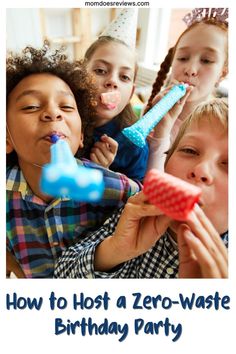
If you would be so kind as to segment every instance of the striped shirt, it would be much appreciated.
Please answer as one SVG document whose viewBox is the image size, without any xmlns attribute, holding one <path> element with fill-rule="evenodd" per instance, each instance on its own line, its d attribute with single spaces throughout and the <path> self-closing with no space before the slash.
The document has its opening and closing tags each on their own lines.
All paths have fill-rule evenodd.
<svg viewBox="0 0 236 354">
<path fill-rule="evenodd" d="M 107 272 L 94 271 L 94 258 L 96 247 L 107 237 L 113 234 L 120 217 L 122 209 L 120 211 L 113 214 L 104 224 L 101 228 L 92 234 L 88 234 L 86 238 L 80 240 L 79 243 L 67 249 L 58 260 L 55 266 L 54 278 L 178 278 L 178 272 L 179 263 L 178 254 L 178 250 L 176 242 L 172 239 L 168 232 L 165 232 L 163 236 L 157 241 L 155 245 L 142 255 L 123 263 L 111 271 Z M 226 246 L 228 246 L 228 233 L 225 233 L 222 238 Z"/>
<path fill-rule="evenodd" d="M 55 260 L 62 254 L 62 251 L 79 241 L 88 232 L 99 228 L 108 217 L 117 209 L 124 205 L 129 196 L 134 194 L 141 189 L 141 184 L 129 179 L 124 175 L 112 172 L 87 160 L 83 160 L 83 165 L 87 167 L 100 169 L 103 173 L 105 186 L 105 191 L 101 200 L 95 203 L 80 203 L 67 198 L 60 198 L 52 200 L 50 203 L 46 203 L 34 194 L 27 183 L 20 168 L 17 166 L 7 170 L 7 248 L 16 258 L 21 266 L 27 278 L 49 278 L 53 276 Z M 79 160 L 77 164 L 82 164 Z"/>
</svg>

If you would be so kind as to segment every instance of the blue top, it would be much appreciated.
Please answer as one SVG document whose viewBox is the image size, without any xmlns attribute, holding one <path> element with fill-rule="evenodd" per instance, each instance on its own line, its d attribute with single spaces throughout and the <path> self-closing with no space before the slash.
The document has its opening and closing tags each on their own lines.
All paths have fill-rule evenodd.
<svg viewBox="0 0 236 354">
<path fill-rule="evenodd" d="M 102 126 L 95 128 L 94 133 L 94 138 L 97 142 L 104 133 L 118 142 L 118 150 L 115 159 L 109 168 L 115 172 L 119 172 L 127 176 L 132 179 L 136 179 L 142 181 L 146 173 L 148 159 L 149 153 L 149 146 L 146 140 L 145 146 L 141 148 L 137 146 L 122 134 L 117 122 L 115 118 Z"/>
</svg>

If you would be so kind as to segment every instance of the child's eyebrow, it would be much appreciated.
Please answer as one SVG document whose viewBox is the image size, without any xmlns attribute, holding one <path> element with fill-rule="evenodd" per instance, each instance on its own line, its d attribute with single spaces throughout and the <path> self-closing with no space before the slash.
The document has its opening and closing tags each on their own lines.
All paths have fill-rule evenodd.
<svg viewBox="0 0 236 354">
<path fill-rule="evenodd" d="M 193 133 L 195 134 L 189 133 L 186 134 L 182 137 L 181 142 L 182 140 L 186 140 L 199 141 L 202 137 L 202 133 L 200 132 L 198 133 Z"/>
<path fill-rule="evenodd" d="M 56 91 L 60 94 L 67 96 L 70 96 L 74 98 L 74 97 L 73 93 L 69 91 L 60 90 Z"/>
<path fill-rule="evenodd" d="M 95 64 L 99 63 L 103 63 L 103 64 L 108 66 L 112 66 L 113 65 L 109 62 L 103 59 L 96 59 L 94 62 Z M 122 66 L 122 69 L 128 70 L 132 71 L 133 69 L 130 67 L 126 66 Z"/>
<path fill-rule="evenodd" d="M 29 95 L 39 95 L 40 93 L 39 91 L 35 90 L 26 90 L 22 92 L 16 97 L 16 101 L 18 101 L 23 97 Z"/>
<path fill-rule="evenodd" d="M 211 51 L 211 52 L 215 53 L 219 52 L 217 50 L 211 47 L 203 47 L 203 50 Z M 184 50 L 182 51 L 187 50 L 191 47 L 186 46 L 185 47 L 181 47 L 176 50 L 179 51 Z"/>
<path fill-rule="evenodd" d="M 41 96 L 42 94 L 42 92 L 37 90 L 26 90 L 24 91 L 17 96 L 16 101 L 19 101 L 22 97 L 30 95 L 35 96 Z M 56 92 L 65 96 L 69 96 L 74 97 L 72 93 L 68 91 L 59 90 Z"/>
</svg>

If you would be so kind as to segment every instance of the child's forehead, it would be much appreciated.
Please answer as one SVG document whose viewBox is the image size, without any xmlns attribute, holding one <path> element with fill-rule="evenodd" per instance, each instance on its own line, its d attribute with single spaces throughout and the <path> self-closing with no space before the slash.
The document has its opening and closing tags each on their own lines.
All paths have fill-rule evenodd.
<svg viewBox="0 0 236 354">
<path fill-rule="evenodd" d="M 35 89 L 39 88 L 46 91 L 48 89 L 52 89 L 53 87 L 58 88 L 56 89 L 62 88 L 65 90 L 71 91 L 69 86 L 68 86 L 66 82 L 59 77 L 53 74 L 49 73 L 35 73 L 27 76 L 22 79 L 16 86 L 13 91 L 20 91 L 25 89 L 25 88 L 29 89 L 30 88 L 35 88 Z"/>
<path fill-rule="evenodd" d="M 203 47 L 207 47 L 215 49 L 217 48 L 225 45 L 225 38 L 227 38 L 228 37 L 224 35 L 227 33 L 220 28 L 216 26 L 208 24 L 202 23 L 200 23 L 182 35 L 182 36 L 179 41 L 178 46 L 179 47 L 187 45 L 195 46 L 199 44 Z"/>
<path fill-rule="evenodd" d="M 197 137 L 203 136 L 205 134 L 211 135 L 212 137 L 221 136 L 227 136 L 228 134 L 226 124 L 225 126 L 219 118 L 215 117 L 202 116 L 201 118 L 197 120 L 193 120 L 190 124 L 186 129 L 184 134 L 182 138 L 188 139 L 187 138 L 196 136 Z"/>
<path fill-rule="evenodd" d="M 135 52 L 124 44 L 117 42 L 110 41 L 112 42 L 105 43 L 96 48 L 96 49 L 93 54 L 91 60 L 102 61 L 109 61 L 114 60 L 113 57 L 117 61 L 127 63 L 129 63 L 129 66 L 134 66 L 136 57 L 135 56 Z"/>
</svg>

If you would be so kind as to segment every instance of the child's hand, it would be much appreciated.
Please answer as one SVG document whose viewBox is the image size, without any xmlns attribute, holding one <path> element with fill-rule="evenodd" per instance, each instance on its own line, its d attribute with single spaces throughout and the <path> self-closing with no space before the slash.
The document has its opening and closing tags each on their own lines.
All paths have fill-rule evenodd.
<svg viewBox="0 0 236 354">
<path fill-rule="evenodd" d="M 110 137 L 106 136 L 108 135 L 103 135 L 102 137 L 101 135 L 101 140 L 95 143 L 91 150 L 90 157 L 91 161 L 98 164 L 103 166 L 103 167 L 107 168 L 111 165 L 115 158 L 117 153 L 118 148 L 118 144 L 115 140 Z"/>
<path fill-rule="evenodd" d="M 227 250 L 220 236 L 202 210 L 196 205 L 187 224 L 189 225 L 181 225 L 178 230 L 179 261 L 179 278 L 226 278 L 228 275 L 228 259 Z"/>
<path fill-rule="evenodd" d="M 167 228 L 171 219 L 164 215 L 154 206 L 147 203 L 147 198 L 141 191 L 134 196 L 130 197 L 124 209 L 116 228 L 114 235 L 104 240 L 97 248 L 95 258 L 95 269 L 103 271 L 108 270 L 119 264 L 136 257 L 144 253 L 154 245 L 157 240 L 161 237 Z"/>
<path fill-rule="evenodd" d="M 169 111 L 161 120 L 156 126 L 154 129 L 154 134 L 152 135 L 156 138 L 161 138 L 165 137 L 169 135 L 174 124 L 176 120 L 181 113 L 185 104 L 185 103 L 191 92 L 193 88 L 194 87 L 191 86 L 187 87 L 185 96 L 180 99 Z M 152 102 L 152 107 L 164 97 L 170 90 L 174 85 L 173 83 L 171 86 L 169 86 L 156 96 L 154 98 Z"/>
<path fill-rule="evenodd" d="M 22 271 L 21 267 L 18 262 L 17 262 L 15 257 L 7 250 L 6 253 L 6 265 L 7 275 L 10 275 L 11 272 L 14 273 L 17 278 L 25 278 L 24 272 Z"/>
</svg>

